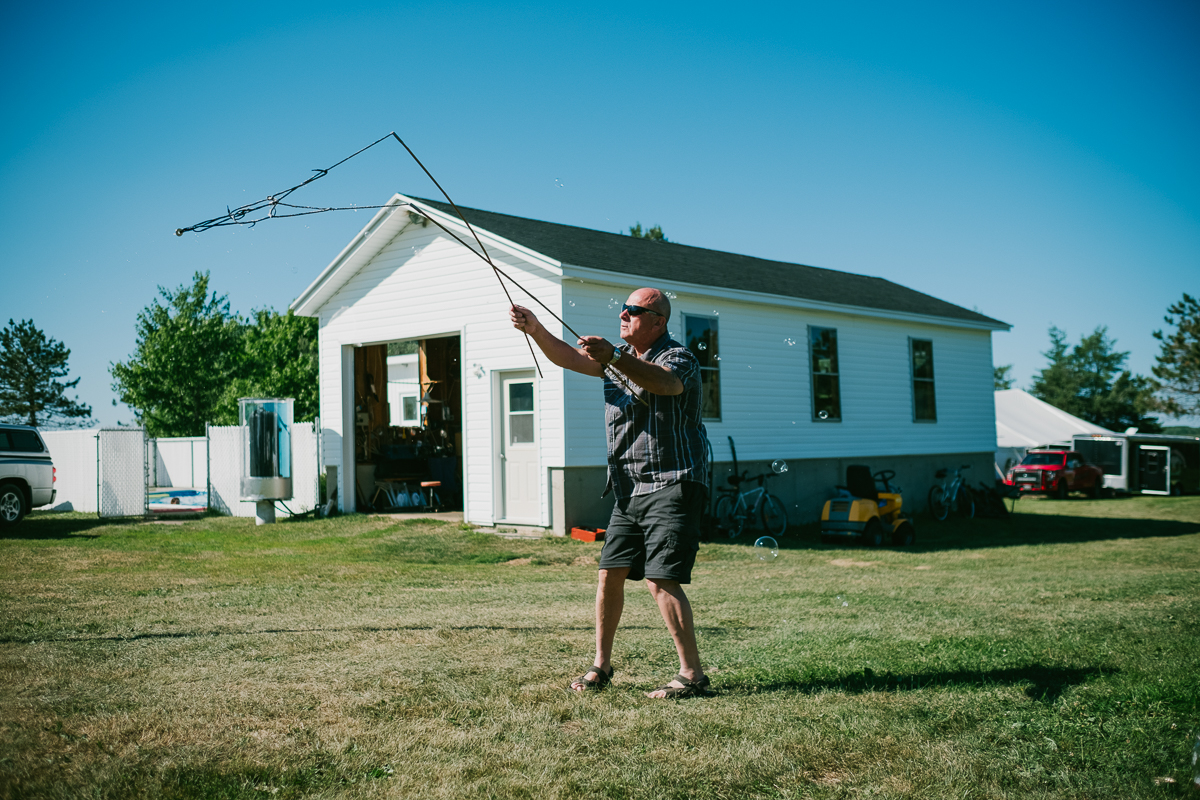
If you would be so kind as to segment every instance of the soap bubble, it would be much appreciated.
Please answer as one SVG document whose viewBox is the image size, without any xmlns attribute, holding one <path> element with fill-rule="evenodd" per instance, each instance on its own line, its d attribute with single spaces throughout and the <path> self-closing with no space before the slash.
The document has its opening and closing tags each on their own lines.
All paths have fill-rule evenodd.
<svg viewBox="0 0 1200 800">
<path fill-rule="evenodd" d="M 703 342 L 699 342 L 697 345 L 697 349 L 702 351 L 707 350 L 707 344 Z"/>
<path fill-rule="evenodd" d="M 776 474 L 785 474 L 788 470 L 788 466 L 785 460 L 776 460 L 771 463 L 771 470 Z"/>
<path fill-rule="evenodd" d="M 838 595 L 835 601 L 835 605 L 839 605 L 842 607 L 848 607 L 849 603 L 848 602 L 843 595 Z"/>
<path fill-rule="evenodd" d="M 576 305 L 577 304 L 573 301 L 569 301 L 569 305 L 572 307 L 575 307 Z"/>
<path fill-rule="evenodd" d="M 792 346 L 796 343 L 794 339 L 790 338 L 785 338 L 784 340 L 787 345 Z"/>
<path fill-rule="evenodd" d="M 1200 735 L 1197 735 L 1197 739 L 1194 747 L 1192 756 L 1193 770 L 1194 775 L 1193 780 L 1195 786 L 1200 787 Z"/>
<path fill-rule="evenodd" d="M 818 417 L 823 420 L 828 419 L 829 415 L 827 410 L 822 410 L 818 412 Z"/>
<path fill-rule="evenodd" d="M 759 560 L 764 561 L 768 561 L 772 560 L 778 556 L 778 544 L 774 538 L 768 536 L 764 536 L 756 540 L 755 545 L 755 551 L 758 555 Z"/>
</svg>

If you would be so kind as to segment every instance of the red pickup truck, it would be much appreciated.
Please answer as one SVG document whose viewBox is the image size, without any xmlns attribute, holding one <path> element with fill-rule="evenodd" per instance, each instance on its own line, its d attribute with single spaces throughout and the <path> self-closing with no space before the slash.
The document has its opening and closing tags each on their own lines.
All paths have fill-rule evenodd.
<svg viewBox="0 0 1200 800">
<path fill-rule="evenodd" d="M 1070 491 L 1081 491 L 1094 499 L 1104 495 L 1103 470 L 1089 463 L 1077 452 L 1064 450 L 1039 449 L 1028 451 L 1021 463 L 1011 469 L 1005 479 L 1007 485 L 1014 486 L 1023 493 L 1040 493 L 1049 494 L 1060 499 L 1065 499 Z"/>
</svg>

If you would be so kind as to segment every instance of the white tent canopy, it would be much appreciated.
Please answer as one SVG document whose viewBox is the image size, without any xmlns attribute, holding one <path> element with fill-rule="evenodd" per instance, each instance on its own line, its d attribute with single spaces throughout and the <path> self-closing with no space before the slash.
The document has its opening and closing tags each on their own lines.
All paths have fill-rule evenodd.
<svg viewBox="0 0 1200 800">
<path fill-rule="evenodd" d="M 1070 446 L 1074 435 L 1079 434 L 1113 435 L 1113 432 L 1065 412 L 1019 389 L 995 391 L 997 439 L 996 468 L 1002 475 L 1011 464 L 1019 462 L 1027 450 L 1043 445 L 1060 444 Z"/>
</svg>

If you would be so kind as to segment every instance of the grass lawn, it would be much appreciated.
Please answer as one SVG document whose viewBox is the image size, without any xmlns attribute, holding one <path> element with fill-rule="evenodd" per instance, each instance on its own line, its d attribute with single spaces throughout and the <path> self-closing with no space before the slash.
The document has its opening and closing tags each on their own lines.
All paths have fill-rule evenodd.
<svg viewBox="0 0 1200 800">
<path fill-rule="evenodd" d="M 602 694 L 576 697 L 564 687 L 591 662 L 596 545 L 566 539 L 508 540 L 451 524 L 356 516 L 255 527 L 252 520 L 210 517 L 194 521 L 106 523 L 81 514 L 36 513 L 0 538 L 0 798 L 526 797 L 549 798 L 1194 798 L 1192 757 L 1200 726 L 1200 497 L 1065 501 L 1022 499 L 1012 520 L 919 520 L 914 549 L 841 549 L 819 544 L 815 526 L 794 530 L 772 562 L 757 559 L 753 539 L 703 545 L 690 593 L 715 696 L 685 701 L 651 701 L 643 693 L 673 676 L 678 661 L 644 585 L 631 588 L 615 654 L 616 682 Z"/>
</svg>

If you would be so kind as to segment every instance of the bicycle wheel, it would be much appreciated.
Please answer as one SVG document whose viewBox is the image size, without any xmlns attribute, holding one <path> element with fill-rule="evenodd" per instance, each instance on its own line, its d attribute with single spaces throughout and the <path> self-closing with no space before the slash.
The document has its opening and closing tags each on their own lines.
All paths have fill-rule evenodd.
<svg viewBox="0 0 1200 800">
<path fill-rule="evenodd" d="M 955 509 L 959 515 L 968 519 L 974 518 L 976 509 L 972 490 L 964 483 L 958 490 L 956 494 L 954 503 Z"/>
<path fill-rule="evenodd" d="M 950 508 L 945 496 L 945 491 L 943 487 L 939 486 L 935 486 L 930 489 L 928 497 L 928 504 L 930 513 L 939 521 L 943 521 L 947 518 Z"/>
<path fill-rule="evenodd" d="M 739 521 L 733 514 L 736 506 L 735 495 L 724 494 L 717 499 L 714 513 L 718 522 L 718 530 L 723 532 L 731 539 L 735 538 L 741 533 L 744 526 L 744 519 Z"/>
<path fill-rule="evenodd" d="M 761 514 L 763 526 L 772 536 L 781 536 L 786 532 L 788 525 L 786 512 L 782 504 L 774 496 L 766 495 L 763 499 Z"/>
</svg>

